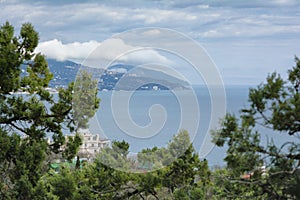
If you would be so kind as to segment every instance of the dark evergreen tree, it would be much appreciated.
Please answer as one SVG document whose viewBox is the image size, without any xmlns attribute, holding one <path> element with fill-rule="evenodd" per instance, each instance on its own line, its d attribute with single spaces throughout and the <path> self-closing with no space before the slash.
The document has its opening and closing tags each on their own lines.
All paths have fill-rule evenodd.
<svg viewBox="0 0 300 200">
<path fill-rule="evenodd" d="M 54 153 L 62 153 L 69 159 L 74 156 L 81 142 L 80 138 L 76 137 L 66 141 L 62 131 L 63 127 L 69 127 L 71 132 L 77 126 L 73 119 L 72 99 L 73 83 L 66 89 L 59 89 L 58 98 L 54 98 L 52 94 L 46 89 L 53 76 L 49 69 L 44 56 L 34 52 L 39 40 L 38 34 L 30 23 L 26 23 L 22 25 L 19 36 L 14 36 L 14 27 L 7 22 L 0 28 L 0 198 L 9 199 L 32 199 L 33 190 L 40 178 L 48 169 L 47 157 Z M 21 77 L 21 65 L 27 65 L 27 75 Z M 46 137 L 52 135 L 52 142 L 48 143 Z"/>
<path fill-rule="evenodd" d="M 228 174 L 219 180 L 222 185 L 226 185 L 226 191 L 225 196 L 238 198 L 242 197 L 246 198 L 269 199 L 295 199 L 299 198 L 299 194 L 294 190 L 299 184 L 300 144 L 299 142 L 300 126 L 300 95 L 299 90 L 300 84 L 300 60 L 296 57 L 296 66 L 288 71 L 288 80 L 283 80 L 280 75 L 273 73 L 268 76 L 265 83 L 260 84 L 257 88 L 250 89 L 249 96 L 250 107 L 241 110 L 241 117 L 240 121 L 233 115 L 227 114 L 222 122 L 219 130 L 214 131 L 214 141 L 218 147 L 227 146 L 227 154 L 225 161 L 227 162 Z M 265 146 L 261 142 L 261 134 L 258 130 L 269 130 L 271 139 L 272 134 L 281 134 L 291 138 L 281 145 L 276 144 L 270 140 Z M 244 172 L 248 176 L 243 176 Z"/>
</svg>

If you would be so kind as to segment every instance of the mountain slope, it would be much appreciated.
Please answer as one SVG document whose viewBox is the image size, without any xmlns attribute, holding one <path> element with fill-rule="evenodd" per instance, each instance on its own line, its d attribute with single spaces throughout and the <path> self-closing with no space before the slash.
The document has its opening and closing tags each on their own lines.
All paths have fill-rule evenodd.
<svg viewBox="0 0 300 200">
<path fill-rule="evenodd" d="M 84 69 L 93 73 L 95 77 L 100 77 L 98 86 L 100 90 L 158 90 L 179 89 L 183 89 L 188 87 L 188 83 L 182 80 L 157 70 L 152 70 L 148 68 L 135 67 L 131 65 L 121 64 L 112 65 L 107 70 L 82 67 L 81 65 L 71 61 L 57 61 L 53 59 L 47 59 L 49 68 L 53 75 L 53 81 L 52 79 L 48 87 L 54 88 L 63 87 L 67 87 L 70 82 L 75 81 L 77 73 L 80 68 Z M 25 65 L 22 66 L 23 75 L 27 74 Z"/>
</svg>

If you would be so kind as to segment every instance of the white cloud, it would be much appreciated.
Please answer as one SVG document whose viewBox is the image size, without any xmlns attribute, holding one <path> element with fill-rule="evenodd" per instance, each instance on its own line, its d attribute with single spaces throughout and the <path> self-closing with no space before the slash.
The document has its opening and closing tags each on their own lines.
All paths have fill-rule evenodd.
<svg viewBox="0 0 300 200">
<path fill-rule="evenodd" d="M 151 30 L 143 32 L 143 35 L 148 36 L 159 35 L 160 34 L 160 30 L 158 29 L 151 29 Z"/>
<path fill-rule="evenodd" d="M 65 44 L 64 44 L 60 41 L 56 39 L 39 43 L 38 47 L 36 48 L 36 52 L 40 52 L 45 55 L 49 58 L 52 58 L 61 61 L 69 59 L 82 60 L 88 57 L 91 52 L 101 44 L 95 41 L 91 41 L 82 43 L 76 42 Z"/>
<path fill-rule="evenodd" d="M 84 61 L 84 64 L 90 66 L 98 67 L 98 64 L 103 62 L 110 62 L 114 61 L 135 64 L 154 63 L 169 64 L 173 63 L 165 57 L 161 55 L 155 49 L 142 48 L 125 44 L 123 40 L 118 38 L 112 38 L 102 42 L 92 41 L 80 43 L 80 42 L 67 43 L 65 44 L 58 40 L 54 39 L 49 41 L 41 42 L 36 49 L 36 52 L 40 52 L 45 55 L 49 58 L 55 59 L 60 61 L 69 60 L 75 60 L 80 62 Z M 96 62 L 97 64 L 91 64 Z"/>
<path fill-rule="evenodd" d="M 31 4 L 20 2 L 17 4 L 11 4 L 4 1 L 1 9 L 0 18 L 11 21 L 19 26 L 20 23 L 27 22 L 32 22 L 40 33 L 42 40 L 50 40 L 54 38 L 65 42 L 84 41 L 94 40 L 101 41 L 112 36 L 112 34 L 118 33 L 133 28 L 139 28 L 147 26 L 161 27 L 175 29 L 187 33 L 192 33 L 196 32 L 196 35 L 204 38 L 241 37 L 246 37 L 250 34 L 251 37 L 270 36 L 277 33 L 290 33 L 290 27 L 286 25 L 293 25 L 293 32 L 300 31 L 294 27 L 299 25 L 299 15 L 295 15 L 298 7 L 290 7 L 288 12 L 275 8 L 266 7 L 263 11 L 258 9 L 240 9 L 255 3 L 242 3 L 234 1 L 233 2 L 217 0 L 212 3 L 203 1 L 202 4 L 191 1 L 184 2 L 176 1 L 173 4 L 161 2 L 162 6 L 155 8 L 155 4 L 147 3 L 148 7 L 142 6 L 142 3 L 135 7 L 127 6 L 124 4 L 116 5 L 112 2 L 106 2 L 105 4 L 88 2 L 86 3 L 67 3 L 55 4 L 35 3 Z M 296 0 L 275 0 L 267 3 L 263 3 L 255 2 L 257 8 L 266 4 L 271 5 L 290 5 L 295 4 Z M 229 5 L 229 7 L 222 7 L 222 5 Z M 220 6 L 211 6 L 211 4 Z M 212 33 L 215 31 L 219 34 Z"/>
<path fill-rule="evenodd" d="M 186 12 L 175 10 L 155 9 L 136 9 L 134 12 L 132 17 L 133 19 L 142 20 L 147 24 L 151 24 L 167 22 L 171 22 L 171 21 L 175 22 L 179 20 L 182 21 L 192 21 L 197 19 L 197 15 L 196 15 Z"/>
<path fill-rule="evenodd" d="M 154 49 L 149 48 L 145 48 L 138 46 L 127 44 L 120 38 L 110 38 L 110 39 L 103 41 L 89 56 L 86 60 L 84 64 L 88 66 L 93 67 L 105 66 L 111 62 L 118 62 L 137 65 L 139 64 L 152 63 L 160 63 L 166 65 L 171 65 L 174 63 Z"/>
<path fill-rule="evenodd" d="M 82 60 L 89 56 L 93 59 L 111 60 L 122 54 L 119 62 L 153 62 L 168 63 L 170 58 L 164 56 L 164 54 L 151 49 L 141 49 L 134 51 L 138 48 L 139 42 L 129 44 L 117 39 L 110 40 L 100 54 L 91 55 L 90 53 L 102 43 L 95 41 L 103 41 L 117 33 L 136 28 L 155 27 L 170 28 L 188 35 L 202 44 L 206 44 L 206 47 L 217 46 L 217 48 L 211 48 L 209 53 L 213 55 L 217 51 L 231 52 L 226 49 L 226 44 L 239 44 L 236 52 L 242 53 L 237 58 L 244 58 L 238 60 L 229 55 L 217 54 L 216 58 L 224 69 L 233 66 L 236 70 L 246 68 L 252 68 L 252 66 L 272 66 L 289 56 L 293 57 L 299 50 L 300 17 L 299 13 L 300 1 L 296 0 L 273 0 L 263 1 L 259 0 L 245 1 L 204 0 L 200 1 L 189 0 L 185 1 L 180 0 L 168 1 L 151 1 L 143 0 L 135 2 L 138 4 L 129 4 L 132 0 L 116 1 L 59 1 L 7 0 L 0 0 L 1 6 L 0 19 L 2 24 L 7 20 L 14 25 L 17 33 L 22 23 L 31 22 L 39 33 L 41 42 L 37 50 L 42 52 L 49 57 L 61 60 L 67 59 Z M 158 36 L 157 40 L 161 39 L 158 31 L 152 31 L 144 34 L 144 38 Z M 255 59 L 262 54 L 272 55 L 275 63 L 267 63 L 271 59 Z M 252 63 L 243 61 L 247 58 L 254 59 Z M 261 52 L 261 44 L 267 45 Z M 286 66 L 283 61 L 281 66 Z M 252 70 L 255 75 L 257 70 Z"/>
<path fill-rule="evenodd" d="M 297 3 L 297 0 L 274 0 L 274 3 L 280 5 L 293 5 Z"/>
<path fill-rule="evenodd" d="M 141 48 L 143 49 L 138 49 L 127 54 L 120 58 L 121 61 L 134 63 L 138 64 L 149 63 L 159 63 L 167 65 L 171 65 L 173 64 L 170 60 L 165 57 L 161 55 L 156 51 L 151 49 L 145 49 Z"/>
<path fill-rule="evenodd" d="M 201 36 L 206 38 L 210 38 L 219 37 L 223 35 L 224 34 L 222 34 L 216 30 L 209 30 L 209 31 L 202 33 Z"/>
</svg>

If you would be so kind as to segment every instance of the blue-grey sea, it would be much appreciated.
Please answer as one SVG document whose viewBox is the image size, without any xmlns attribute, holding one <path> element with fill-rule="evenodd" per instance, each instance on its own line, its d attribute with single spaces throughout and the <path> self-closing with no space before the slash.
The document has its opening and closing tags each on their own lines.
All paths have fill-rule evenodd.
<svg viewBox="0 0 300 200">
<path fill-rule="evenodd" d="M 206 158 L 209 162 L 209 166 L 224 166 L 225 162 L 223 160 L 226 154 L 226 147 L 222 148 L 213 146 L 212 143 L 206 144 L 211 141 L 204 138 L 211 132 L 209 127 L 210 121 L 213 114 L 212 107 L 211 93 L 207 87 L 203 86 L 195 86 L 192 88 L 197 100 L 197 105 L 193 104 L 192 100 L 194 96 L 189 92 L 183 90 L 175 92 L 166 90 L 156 91 L 137 91 L 133 92 L 123 91 L 100 91 L 99 96 L 101 99 L 100 108 L 94 118 L 90 122 L 90 129 L 92 133 L 99 134 L 103 137 L 112 140 L 126 140 L 130 145 L 130 153 L 134 154 L 145 148 L 160 147 L 166 147 L 173 136 L 181 130 L 186 130 L 191 131 L 189 127 L 194 127 L 196 121 L 198 126 L 195 133 L 191 133 L 191 139 L 196 150 L 202 159 Z M 225 88 L 226 100 L 225 104 L 227 112 L 233 113 L 239 117 L 239 110 L 248 106 L 248 95 L 250 86 L 229 86 Z M 273 139 L 275 143 L 279 144 L 291 139 L 285 133 L 274 133 L 261 127 L 257 127 L 261 134 L 262 145 L 265 145 Z M 199 112 L 199 118 L 195 119 L 197 116 Z M 207 147 L 207 151 L 202 150 Z M 187 114 L 182 112 L 189 112 Z"/>
<path fill-rule="evenodd" d="M 195 86 L 189 91 L 183 90 L 175 91 L 164 90 L 138 91 L 133 92 L 125 91 L 100 91 L 99 96 L 101 99 L 100 108 L 94 118 L 90 122 L 90 129 L 92 133 L 100 135 L 111 140 L 126 140 L 130 145 L 130 152 L 134 154 L 145 148 L 160 147 L 166 146 L 175 134 L 182 130 L 188 130 L 191 135 L 191 139 L 197 152 L 200 153 L 200 157 L 208 160 L 210 166 L 220 165 L 224 165 L 225 149 L 214 147 L 212 149 L 212 144 L 208 145 L 208 150 L 201 155 L 201 146 L 205 148 L 210 139 L 205 141 L 206 134 L 210 134 L 209 126 L 212 115 L 212 105 L 211 94 L 208 88 L 204 86 Z M 225 104 L 227 112 L 239 114 L 239 110 L 247 105 L 247 99 L 249 86 L 231 86 L 225 88 L 226 100 Z M 197 124 L 197 129 L 191 128 L 195 126 L 195 121 Z M 193 104 L 196 96 L 197 104 Z"/>
<path fill-rule="evenodd" d="M 194 147 L 201 159 L 208 159 L 210 167 L 219 166 L 223 166 L 226 164 L 223 159 L 226 155 L 226 147 L 221 148 L 214 146 L 211 142 L 210 134 L 212 127 L 217 128 L 220 123 L 213 123 L 212 119 L 216 110 L 224 107 L 224 112 L 234 113 L 237 116 L 241 115 L 238 111 L 249 106 L 248 95 L 250 86 L 228 86 L 224 88 L 225 99 L 222 99 L 217 90 L 210 90 L 204 86 L 194 86 L 191 89 L 174 91 L 168 90 L 134 91 L 99 91 L 98 95 L 101 99 L 100 106 L 96 114 L 89 122 L 91 134 L 98 134 L 105 139 L 121 141 L 124 140 L 130 144 L 130 154 L 134 155 L 143 149 L 156 147 L 166 147 L 176 133 L 182 130 L 187 130 L 189 134 Z M 281 133 L 266 129 L 262 127 L 255 128 L 261 133 L 261 144 L 265 146 L 269 142 L 273 142 L 278 145 L 280 145 L 287 141 L 294 141 L 294 138 L 285 133 Z M 216 97 L 216 102 L 212 102 L 212 96 Z M 211 94 L 217 91 L 217 94 Z M 218 106 L 214 106 L 217 102 Z"/>
</svg>

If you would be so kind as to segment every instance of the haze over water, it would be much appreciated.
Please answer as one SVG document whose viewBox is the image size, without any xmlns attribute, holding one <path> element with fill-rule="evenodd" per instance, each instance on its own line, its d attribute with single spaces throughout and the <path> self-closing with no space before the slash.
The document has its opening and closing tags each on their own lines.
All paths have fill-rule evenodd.
<svg viewBox="0 0 300 200">
<path fill-rule="evenodd" d="M 160 91 L 135 91 L 132 96 L 129 103 L 129 115 L 137 125 L 147 127 L 151 121 L 149 114 L 149 109 L 154 105 L 160 105 L 165 109 L 166 117 L 166 122 L 159 132 L 152 137 L 142 138 L 138 135 L 144 133 L 138 133 L 137 137 L 134 137 L 124 131 L 124 127 L 119 127 L 115 121 L 111 107 L 111 103 L 112 91 L 99 91 L 99 96 L 101 99 L 100 108 L 97 113 L 97 117 L 98 123 L 95 119 L 91 120 L 90 129 L 92 133 L 101 133 L 102 137 L 106 137 L 111 140 L 124 140 L 130 143 L 130 153 L 136 153 L 145 148 L 151 148 L 155 146 L 160 147 L 166 146 L 168 142 L 172 139 L 173 135 L 177 133 L 182 129 L 189 130 L 189 127 L 180 127 L 181 113 L 180 105 L 172 91 L 162 90 Z M 209 124 L 211 116 L 211 104 L 210 95 L 206 87 L 202 86 L 195 86 L 194 91 L 196 92 L 199 105 L 200 118 L 198 130 L 193 140 L 193 144 L 196 150 L 199 151 L 204 140 L 205 135 L 209 132 Z M 247 99 L 249 86 L 232 86 L 226 88 L 227 102 L 227 112 L 238 114 L 240 109 L 247 105 Z M 214 147 L 212 151 L 207 155 L 200 155 L 201 158 L 208 158 L 210 166 L 217 165 L 225 165 L 222 160 L 225 155 L 225 150 L 220 148 Z M 162 113 L 157 112 L 153 117 L 162 120 L 164 120 Z M 177 92 L 181 95 L 189 99 L 188 93 L 184 90 Z M 121 98 L 116 101 L 122 101 L 125 100 Z M 99 125 L 102 129 L 103 133 L 100 132 Z M 195 110 L 197 108 L 190 108 Z"/>
</svg>

